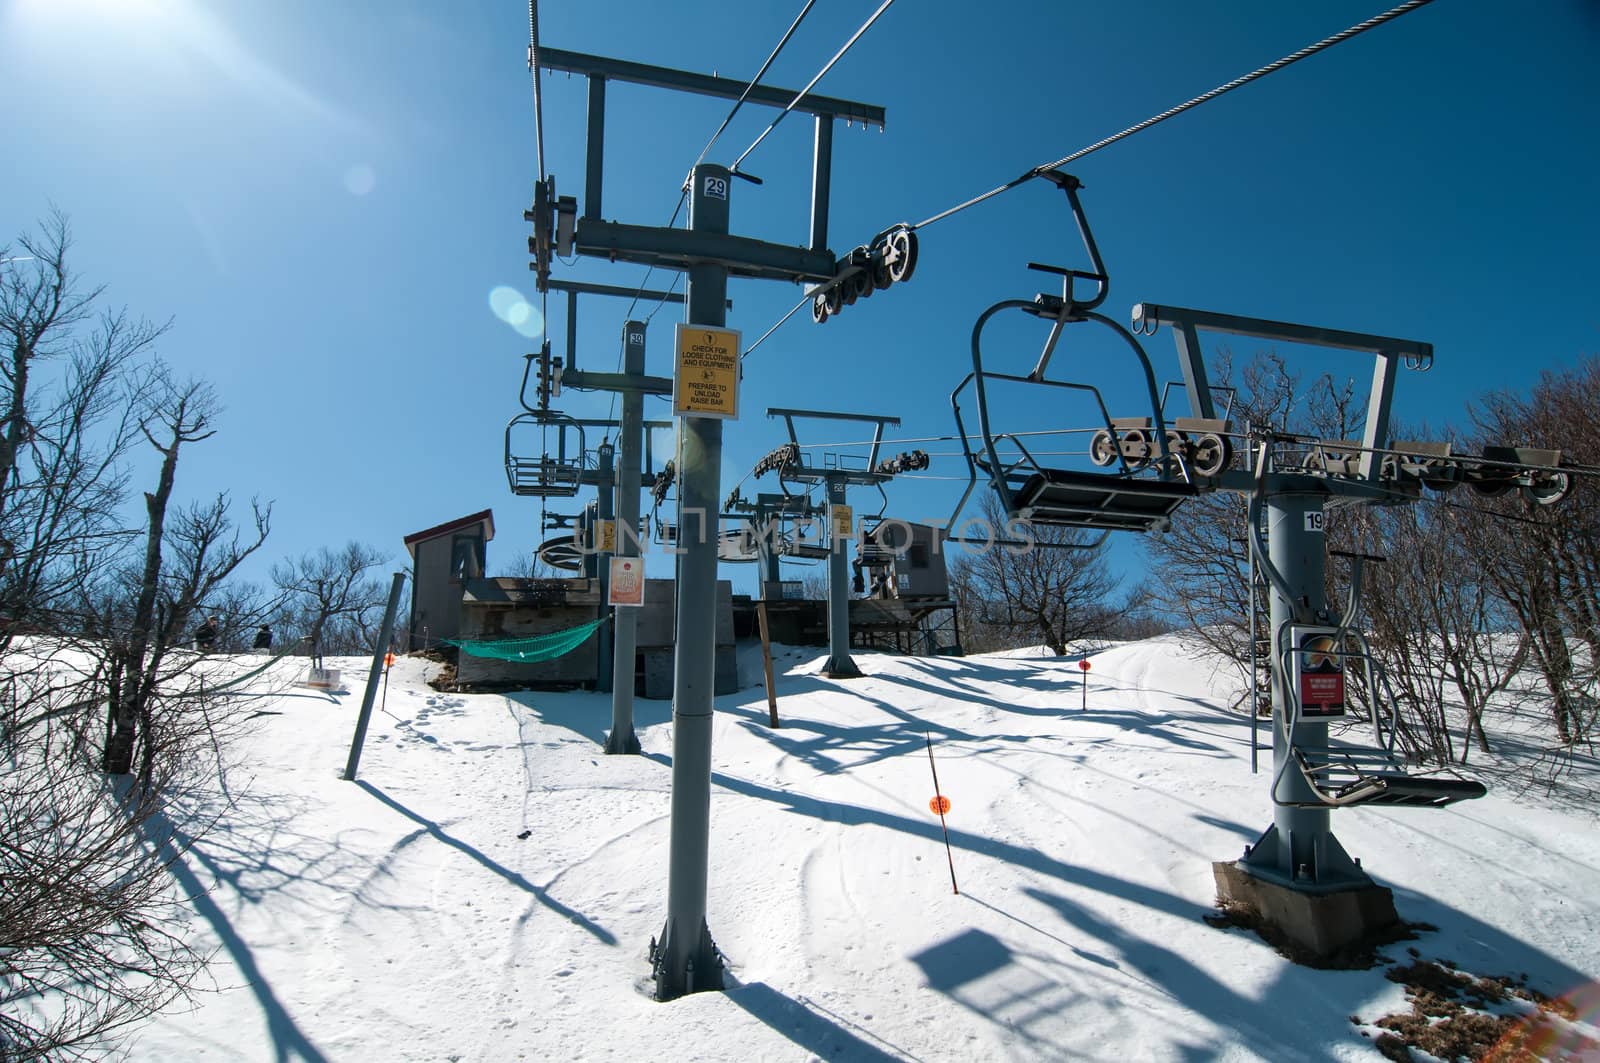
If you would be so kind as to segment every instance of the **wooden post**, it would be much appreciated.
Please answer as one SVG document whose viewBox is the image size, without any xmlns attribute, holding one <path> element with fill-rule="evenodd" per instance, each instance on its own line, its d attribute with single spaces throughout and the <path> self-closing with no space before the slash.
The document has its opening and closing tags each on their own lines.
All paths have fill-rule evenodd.
<svg viewBox="0 0 1600 1063">
<path fill-rule="evenodd" d="M 769 706 L 770 726 L 776 728 L 780 727 L 775 690 L 770 637 L 766 605 L 766 601 L 758 601 L 756 605 L 759 630 L 762 643 L 765 684 Z"/>
</svg>

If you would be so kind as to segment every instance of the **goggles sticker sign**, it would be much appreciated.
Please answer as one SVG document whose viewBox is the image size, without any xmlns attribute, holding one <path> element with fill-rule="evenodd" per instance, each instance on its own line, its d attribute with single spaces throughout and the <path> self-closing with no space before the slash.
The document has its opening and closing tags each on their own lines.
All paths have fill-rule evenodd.
<svg viewBox="0 0 1600 1063">
<path fill-rule="evenodd" d="M 1343 656 L 1339 651 L 1334 628 L 1293 627 L 1292 678 L 1300 700 L 1300 714 L 1302 718 L 1321 718 L 1342 716 L 1345 711 L 1345 682 Z"/>
</svg>

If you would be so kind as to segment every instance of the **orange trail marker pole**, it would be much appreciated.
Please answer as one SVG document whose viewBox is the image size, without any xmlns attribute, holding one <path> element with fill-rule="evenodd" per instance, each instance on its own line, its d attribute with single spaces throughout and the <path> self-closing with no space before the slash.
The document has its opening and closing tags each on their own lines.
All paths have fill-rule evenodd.
<svg viewBox="0 0 1600 1063">
<path fill-rule="evenodd" d="M 1086 711 L 1087 687 L 1088 677 L 1091 666 L 1089 660 L 1085 658 L 1079 661 L 1078 666 L 1080 668 L 1082 677 L 1081 685 L 1082 693 L 1082 703 L 1079 711 Z"/>
<path fill-rule="evenodd" d="M 385 655 L 385 667 L 383 675 L 383 686 L 380 707 L 381 711 L 386 712 L 386 704 L 387 686 L 389 677 L 389 673 L 395 661 L 395 656 L 392 650 Z"/>
<path fill-rule="evenodd" d="M 959 896 L 945 817 L 945 812 L 950 808 L 950 801 L 940 792 L 930 733 L 925 730 L 925 737 L 936 796 L 930 802 L 930 807 L 938 812 L 947 852 L 953 893 Z"/>
</svg>

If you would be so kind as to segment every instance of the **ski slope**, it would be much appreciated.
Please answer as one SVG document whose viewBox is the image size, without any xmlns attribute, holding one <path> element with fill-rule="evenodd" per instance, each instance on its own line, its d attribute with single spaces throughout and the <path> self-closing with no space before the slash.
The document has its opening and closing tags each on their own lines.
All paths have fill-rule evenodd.
<svg viewBox="0 0 1600 1063">
<path fill-rule="evenodd" d="M 771 730 L 760 685 L 717 700 L 708 923 L 728 963 L 728 991 L 653 1002 L 646 954 L 665 917 L 671 742 L 669 705 L 635 702 L 643 757 L 606 757 L 599 746 L 610 723 L 609 696 L 585 693 L 448 694 L 427 687 L 431 663 L 403 657 L 394 667 L 369 733 L 357 783 L 342 780 L 367 664 L 340 660 L 350 689 L 333 695 L 288 686 L 298 665 L 284 660 L 260 691 L 254 732 L 237 751 L 220 822 L 183 858 L 178 885 L 194 895 L 196 932 L 216 946 L 215 988 L 130 1039 L 134 1059 L 259 1061 L 750 1060 L 1364 1060 L 1381 1058 L 1356 1023 L 1406 1008 L 1402 989 L 1374 970 L 1321 972 L 1293 965 L 1248 931 L 1213 928 L 1212 860 L 1234 859 L 1271 822 L 1266 773 L 1251 775 L 1249 721 L 1231 712 L 1213 672 L 1170 637 L 1113 648 L 1094 657 L 1085 711 L 1076 661 L 1015 656 L 921 659 L 859 653 L 865 679 L 832 682 L 817 675 L 824 654 L 784 649 L 778 661 L 781 729 Z M 1522 974 L 1548 995 L 1582 993 L 1600 972 L 1600 841 L 1592 815 L 1492 793 L 1443 810 L 1336 811 L 1334 825 L 1349 852 L 1394 893 L 1402 918 L 1438 927 L 1409 945 L 1481 975 Z M 949 811 L 949 858 L 930 801 L 929 737 Z"/>
</svg>

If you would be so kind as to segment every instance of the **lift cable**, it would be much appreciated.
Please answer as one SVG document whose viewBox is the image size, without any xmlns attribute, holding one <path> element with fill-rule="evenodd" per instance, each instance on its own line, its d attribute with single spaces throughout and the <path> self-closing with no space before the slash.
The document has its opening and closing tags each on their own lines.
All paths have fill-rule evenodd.
<svg viewBox="0 0 1600 1063">
<path fill-rule="evenodd" d="M 1418 500 L 1440 506 L 1505 521 L 1527 524 L 1542 527 L 1549 527 L 1546 522 L 1536 520 L 1531 518 L 1451 501 L 1438 497 L 1421 496 Z"/>
<path fill-rule="evenodd" d="M 1251 82 L 1273 73 L 1425 5 L 1433 0 L 1407 0 L 1400 5 L 1211 90 L 1078 151 L 1032 169 L 1009 182 L 912 225 L 911 229 L 921 229 L 1016 187 L 1049 171 L 1065 165 Z"/>
<path fill-rule="evenodd" d="M 748 97 L 814 5 L 815 0 L 807 0 L 803 8 L 753 78 L 747 85 L 730 111 L 702 150 L 694 165 L 699 165 L 738 112 Z M 633 313 L 656 268 L 653 264 L 647 270 L 625 314 L 625 320 L 632 320 Z M 646 326 L 666 302 L 684 275 L 681 271 L 676 274 L 672 285 L 645 318 Z M 688 196 L 687 183 L 682 191 L 666 227 L 673 228 Z M 614 416 L 617 394 L 613 391 L 607 416 L 608 421 Z M 619 352 L 616 371 L 620 374 L 623 367 L 623 355 Z M 602 441 L 609 442 L 609 428 Z"/>
<path fill-rule="evenodd" d="M 1273 62 L 1080 150 L 1032 169 L 1004 184 L 933 215 L 908 227 L 913 230 L 924 228 L 1028 182 L 1051 170 L 1063 166 L 1249 83 L 1426 5 L 1433 0 L 1407 0 L 1402 4 Z M 743 353 L 746 358 L 779 327 L 813 299 L 813 290 Z"/>
<path fill-rule="evenodd" d="M 894 0 L 884 0 L 879 7 L 833 57 L 811 80 L 742 154 L 735 161 L 730 168 L 731 173 L 739 173 L 740 165 L 792 110 L 800 101 L 833 67 L 888 8 Z"/>
<path fill-rule="evenodd" d="M 756 74 L 743 91 L 734 105 L 705 146 L 696 161 L 695 166 L 701 163 L 743 105 L 751 92 L 761 80 L 811 9 L 817 0 L 806 0 L 804 6 Z"/>
<path fill-rule="evenodd" d="M 529 50 L 529 68 L 532 75 L 536 134 L 536 151 L 539 179 L 541 183 L 546 180 L 542 111 L 542 98 L 540 88 L 540 68 L 538 60 L 539 39 L 538 26 L 537 0 L 529 0 L 530 37 Z"/>
</svg>

